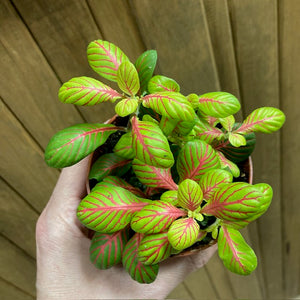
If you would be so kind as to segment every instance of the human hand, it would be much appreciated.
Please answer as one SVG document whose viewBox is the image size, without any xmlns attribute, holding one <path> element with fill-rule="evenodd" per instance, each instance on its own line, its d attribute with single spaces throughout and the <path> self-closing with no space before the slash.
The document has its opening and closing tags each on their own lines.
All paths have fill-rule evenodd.
<svg viewBox="0 0 300 300">
<path fill-rule="evenodd" d="M 39 218 L 36 229 L 37 253 L 37 299 L 111 299 L 148 298 L 163 299 L 190 273 L 205 265 L 217 249 L 214 245 L 196 254 L 185 257 L 172 258 L 160 264 L 160 269 L 156 280 L 151 284 L 140 284 L 134 281 L 121 266 L 115 266 L 105 271 L 97 269 L 89 260 L 89 254 L 90 240 L 87 236 L 87 230 L 78 220 L 76 216 L 77 207 L 80 201 L 86 194 L 86 183 L 89 161 L 89 157 L 73 166 L 63 169 L 52 195 L 47 205 Z"/>
</svg>

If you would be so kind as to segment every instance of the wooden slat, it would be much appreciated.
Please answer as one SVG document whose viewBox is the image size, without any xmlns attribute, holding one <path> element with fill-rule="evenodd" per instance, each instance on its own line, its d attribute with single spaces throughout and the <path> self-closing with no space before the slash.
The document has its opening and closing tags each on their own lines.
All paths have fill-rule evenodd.
<svg viewBox="0 0 300 300">
<path fill-rule="evenodd" d="M 182 299 L 189 300 L 193 299 L 192 297 L 187 290 L 184 283 L 180 283 L 167 297 L 167 299 Z"/>
<path fill-rule="evenodd" d="M 141 53 L 145 51 L 145 47 L 140 34 L 134 17 L 127 2 L 123 0 L 88 0 L 88 3 L 97 24 L 100 29 L 104 39 L 116 44 L 123 50 L 133 63 Z"/>
<path fill-rule="evenodd" d="M 83 121 L 74 107 L 65 105 L 59 102 L 57 98 L 57 92 L 60 84 L 38 47 L 8 0 L 0 1 L 0 53 L 1 61 L 0 84 L 1 96 L 5 102 L 13 111 L 27 129 L 44 148 L 47 144 L 50 137 L 59 130 L 69 125 Z M 48 34 L 43 35 L 48 36 Z"/>
<path fill-rule="evenodd" d="M 166 76 L 173 78 L 180 84 L 182 93 L 202 93 L 212 91 L 219 89 L 217 74 L 214 61 L 204 9 L 202 1 L 196 0 L 166 0 L 162 1 L 134 0 L 128 2 L 132 5 L 133 13 L 137 16 L 137 21 L 145 43 L 148 49 L 156 49 L 158 52 L 158 73 L 161 72 Z"/>
<path fill-rule="evenodd" d="M 0 277 L 22 290 L 28 294 L 34 296 L 35 294 L 35 271 L 36 273 L 35 261 L 30 257 L 23 251 L 17 247 L 8 240 L 2 236 L 0 236 Z"/>
<path fill-rule="evenodd" d="M 25 0 L 12 0 L 43 53 L 59 78 L 63 82 L 68 81 L 70 78 L 78 76 L 90 76 L 107 83 L 108 82 L 99 77 L 89 66 L 87 60 L 86 49 L 90 41 L 102 38 L 85 1 L 69 0 L 70 1 L 58 0 L 37 1 Z M 99 122 L 104 121 L 114 114 L 113 106 L 108 103 L 91 107 L 80 107 L 78 108 L 88 122 Z M 55 89 L 56 94 L 59 89 Z M 52 101 L 58 101 L 56 98 Z"/>
<path fill-rule="evenodd" d="M 0 213 L 1 217 L 0 224 L 0 231 L 4 236 L 12 241 L 26 252 L 33 257 L 35 257 L 35 225 L 37 221 L 38 217 L 38 213 L 34 210 L 26 203 L 24 199 L 13 190 L 0 178 Z"/>
<path fill-rule="evenodd" d="M 284 277 L 284 284 L 286 292 L 286 297 L 294 297 L 300 294 L 300 240 L 299 236 L 300 220 L 299 189 L 299 174 L 300 158 L 299 154 L 300 144 L 300 129 L 299 125 L 300 115 L 299 104 L 300 84 L 300 60 L 299 56 L 300 50 L 300 37 L 299 33 L 300 23 L 300 2 L 297 0 L 279 1 L 279 30 L 280 76 L 280 86 L 281 108 L 285 112 L 287 119 L 282 131 L 282 170 L 281 174 L 282 178 L 282 196 L 283 222 L 283 234 L 284 240 L 283 255 Z"/>
<path fill-rule="evenodd" d="M 2 279 L 0 279 L 0 283 L 1 299 L 6 300 L 11 300 L 9 299 L 18 300 L 30 300 L 34 299 L 34 297 L 25 293 L 21 290 Z"/>
<path fill-rule="evenodd" d="M 259 107 L 264 106 L 272 106 L 279 107 L 278 68 L 277 35 L 277 8 L 276 1 L 267 0 L 263 1 L 257 0 L 249 0 L 243 1 L 231 0 L 229 3 L 239 74 L 241 93 L 243 103 L 246 114 Z M 281 247 L 282 243 L 281 232 L 280 175 L 280 144 L 279 133 L 269 135 L 257 135 L 257 146 L 253 156 L 255 172 L 254 173 L 254 182 L 266 182 L 272 185 L 274 192 L 273 203 L 268 211 L 258 222 L 259 233 L 261 245 L 262 256 L 260 260 L 264 271 L 265 284 L 266 290 L 266 298 L 273 298 L 281 296 L 282 288 L 282 258 Z"/>
<path fill-rule="evenodd" d="M 44 156 L 42 151 L 23 127 L 0 98 L 0 138 L 1 142 L 0 161 L 1 161 L 0 170 L 2 177 L 30 203 L 37 211 L 41 211 L 50 197 L 54 185 L 55 185 L 59 172 L 56 170 L 48 167 L 44 161 Z"/>
</svg>

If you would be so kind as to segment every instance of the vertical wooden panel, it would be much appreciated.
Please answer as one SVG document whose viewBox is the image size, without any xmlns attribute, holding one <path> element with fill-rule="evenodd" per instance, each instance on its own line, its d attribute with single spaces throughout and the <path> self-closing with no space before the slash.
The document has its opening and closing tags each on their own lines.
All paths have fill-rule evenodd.
<svg viewBox="0 0 300 300">
<path fill-rule="evenodd" d="M 5 180 L 19 192 L 37 211 L 41 211 L 47 202 L 51 194 L 59 172 L 56 170 L 48 167 L 44 161 L 44 156 L 42 151 L 27 132 L 10 111 L 0 98 L 0 140 L 4 142 L 1 143 L 0 159 L 1 161 L 0 168 L 1 174 Z"/>
<path fill-rule="evenodd" d="M 38 213 L 34 210 L 14 191 L 0 178 L 0 213 L 1 217 L 0 224 L 0 231 L 4 236 L 12 241 L 29 254 L 33 257 L 35 257 L 35 225 L 38 218 Z"/>
<path fill-rule="evenodd" d="M 182 93 L 202 93 L 212 91 L 219 89 L 219 85 L 205 15 L 205 13 L 202 1 L 196 0 L 185 1 L 183 0 L 166 0 L 162 1 L 156 0 L 152 1 L 144 0 L 135 0 L 130 2 L 137 19 L 144 41 L 148 49 L 152 48 L 158 50 L 158 60 L 159 72 L 176 80 L 180 84 Z"/>
<path fill-rule="evenodd" d="M 300 117 L 299 102 L 300 86 L 300 60 L 299 56 L 300 50 L 300 37 L 299 33 L 300 25 L 300 2 L 296 0 L 288 1 L 279 1 L 279 27 L 280 75 L 280 85 L 281 107 L 287 116 L 286 123 L 282 130 L 282 197 L 283 219 L 283 240 L 284 244 L 283 251 L 284 281 L 286 292 L 286 297 L 294 297 L 300 294 L 300 245 L 299 230 L 300 226 L 299 183 L 299 174 L 300 158 L 299 154 L 300 148 L 300 128 L 299 123 Z"/>
<path fill-rule="evenodd" d="M 0 51 L 1 63 L 0 82 L 1 96 L 28 130 L 43 147 L 47 145 L 49 138 L 57 131 L 67 126 L 78 122 L 82 122 L 82 119 L 74 107 L 65 105 L 59 102 L 57 98 L 57 92 L 60 84 L 53 72 L 24 25 L 9 2 L 5 0 L 0 2 L 0 18 L 1 22 L 0 29 Z"/>
<path fill-rule="evenodd" d="M 181 283 L 167 296 L 167 299 L 182 299 L 189 300 L 193 299 L 191 295 L 189 293 L 185 286 L 185 284 Z"/>
<path fill-rule="evenodd" d="M 0 279 L 0 284 L 1 298 L 4 300 L 11 300 L 9 299 L 18 300 L 30 300 L 34 299 L 34 297 L 30 295 L 27 294 L 21 290 L 5 281 L 2 279 Z"/>
<path fill-rule="evenodd" d="M 242 100 L 244 105 L 245 112 L 248 113 L 257 107 L 266 106 L 272 106 L 279 107 L 277 28 L 277 5 L 276 1 L 268 0 L 262 1 L 258 0 L 240 1 L 233 0 L 229 2 L 230 4 L 230 10 L 239 74 Z M 258 222 L 262 254 L 261 263 L 263 267 L 267 294 L 267 298 L 280 297 L 282 290 L 282 259 L 281 248 L 282 244 L 281 229 L 280 188 L 280 138 L 279 133 L 269 135 L 257 135 L 257 146 L 253 156 L 255 172 L 254 177 L 255 182 L 266 182 L 272 185 L 274 192 L 273 203 L 268 211 Z"/>
<path fill-rule="evenodd" d="M 21 250 L 5 238 L 0 235 L 0 273 L 0 277 L 11 283 L 28 294 L 34 296 L 35 294 L 35 261 Z"/>
</svg>

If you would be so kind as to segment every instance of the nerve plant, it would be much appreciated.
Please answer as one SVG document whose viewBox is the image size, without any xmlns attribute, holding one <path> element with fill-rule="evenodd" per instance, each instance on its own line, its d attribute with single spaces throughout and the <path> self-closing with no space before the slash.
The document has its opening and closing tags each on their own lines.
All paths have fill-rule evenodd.
<svg viewBox="0 0 300 300">
<path fill-rule="evenodd" d="M 272 188 L 266 183 L 252 184 L 241 181 L 239 165 L 249 157 L 255 147 L 255 132 L 272 133 L 283 125 L 285 118 L 283 112 L 276 108 L 264 107 L 256 109 L 241 123 L 237 123 L 233 115 L 241 109 L 237 98 L 226 92 L 211 92 L 200 95 L 196 94 L 183 95 L 177 82 L 170 78 L 160 75 L 153 76 L 157 55 L 155 50 L 146 51 L 134 63 L 116 46 L 108 41 L 97 40 L 90 43 L 87 50 L 89 65 L 101 76 L 118 84 L 120 92 L 97 80 L 89 77 L 76 77 L 63 84 L 59 91 L 60 102 L 78 105 L 96 105 L 103 102 L 116 103 L 115 110 L 121 122 L 73 125 L 52 136 L 45 153 L 45 160 L 49 166 L 59 168 L 70 166 L 97 150 L 100 155 L 90 169 L 89 179 L 94 180 L 94 186 L 78 207 L 77 216 L 83 224 L 94 232 L 90 249 L 90 260 L 99 269 L 106 269 L 121 262 L 133 279 L 141 283 L 152 283 L 155 279 L 161 262 L 169 257 L 198 245 L 218 243 L 218 253 L 225 266 L 234 273 L 246 275 L 256 269 L 257 261 L 255 253 L 245 241 L 239 231 L 267 211 L 272 198 Z"/>
</svg>

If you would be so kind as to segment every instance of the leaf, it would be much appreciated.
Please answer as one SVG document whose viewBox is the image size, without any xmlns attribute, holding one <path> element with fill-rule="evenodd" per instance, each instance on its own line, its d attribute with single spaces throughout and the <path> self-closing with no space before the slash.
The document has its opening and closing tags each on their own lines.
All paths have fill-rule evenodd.
<svg viewBox="0 0 300 300">
<path fill-rule="evenodd" d="M 173 181 L 170 168 L 167 169 L 154 167 L 155 166 L 150 166 L 141 161 L 137 159 L 134 159 L 133 162 L 132 166 L 133 170 L 140 182 L 149 187 L 158 188 L 168 189 L 173 190 L 177 190 L 177 186 L 175 182 Z"/>
<path fill-rule="evenodd" d="M 113 89 L 99 81 L 92 78 L 82 76 L 84 77 L 76 77 L 63 84 L 59 91 L 58 97 L 61 102 L 71 104 L 80 105 L 84 106 L 85 105 L 89 106 L 98 104 L 98 103 L 110 101 L 110 102 L 114 102 L 119 99 L 123 96 Z"/>
<path fill-rule="evenodd" d="M 134 65 L 129 61 L 126 61 L 122 62 L 117 71 L 117 83 L 120 89 L 125 93 L 133 97 L 139 91 L 140 87 L 139 79 L 137 70 L 136 70 Z"/>
<path fill-rule="evenodd" d="M 111 124 L 80 124 L 71 126 L 58 132 L 52 137 L 47 146 L 45 152 L 45 160 L 48 165 L 57 168 L 63 168 L 75 164 L 91 153 L 97 148 L 106 142 L 107 138 L 113 133 L 122 129 Z"/>
<path fill-rule="evenodd" d="M 122 255 L 124 247 L 128 240 L 129 230 L 125 229 L 114 233 L 103 233 L 95 232 L 95 233 L 91 242 L 90 251 L 89 249 L 90 255 L 90 260 L 97 268 L 102 269 L 107 269 L 121 262 L 122 260 Z"/>
<path fill-rule="evenodd" d="M 194 109 L 198 109 L 198 105 L 199 101 L 198 99 L 199 99 L 198 95 L 194 94 L 193 92 L 192 94 L 190 94 L 186 97 L 188 101 L 189 101 L 193 108 Z"/>
<path fill-rule="evenodd" d="M 180 120 L 175 119 L 171 119 L 167 117 L 163 116 L 162 117 L 160 121 L 159 126 L 164 134 L 165 136 L 169 136 L 176 127 L 176 126 L 179 121 Z"/>
<path fill-rule="evenodd" d="M 199 140 L 194 140 L 186 143 L 179 153 L 177 161 L 177 170 L 181 181 L 185 179 L 191 179 L 197 181 L 199 181 L 202 175 L 209 170 L 219 168 L 220 165 L 219 160 L 212 147 L 203 141 Z"/>
<path fill-rule="evenodd" d="M 235 119 L 233 115 L 230 115 L 230 116 L 223 118 L 219 118 L 219 121 L 223 127 L 226 131 L 231 132 L 235 123 Z"/>
<path fill-rule="evenodd" d="M 175 92 L 180 92 L 180 87 L 176 81 L 172 79 L 165 76 L 159 75 L 155 75 L 157 76 L 152 77 L 149 82 L 148 85 L 148 89 L 149 93 L 164 92 L 164 91 Z"/>
<path fill-rule="evenodd" d="M 276 108 L 272 107 L 263 107 L 255 110 L 246 118 L 242 124 L 243 125 L 234 132 L 238 133 L 243 134 L 251 132 L 256 132 L 271 133 L 280 129 L 285 121 L 285 117 L 284 113 L 280 110 Z"/>
<path fill-rule="evenodd" d="M 224 135 L 224 133 L 218 128 L 214 127 L 207 122 L 203 119 L 196 118 L 196 122 L 194 128 L 195 136 L 200 139 L 204 141 L 209 144 L 211 144 L 215 139 L 219 139 L 223 137 Z"/>
<path fill-rule="evenodd" d="M 197 240 L 199 234 L 200 228 L 197 222 L 197 221 L 192 218 L 184 218 L 174 221 L 168 231 L 168 237 L 169 241 L 174 249 L 178 250 L 182 250 L 187 248 L 193 245 Z"/>
<path fill-rule="evenodd" d="M 248 275 L 256 269 L 257 265 L 257 260 L 256 256 L 254 252 L 251 248 L 245 241 L 239 231 L 225 226 L 221 226 L 219 233 L 218 242 L 218 252 L 219 256 L 222 260 L 226 268 L 233 272 L 237 274 L 244 275 Z"/>
<path fill-rule="evenodd" d="M 117 81 L 117 71 L 122 62 L 129 61 L 128 57 L 122 52 L 122 50 L 113 44 L 107 41 L 99 40 L 95 40 L 88 45 L 87 51 L 87 55 L 89 64 L 95 72 L 103 77 L 115 82 Z"/>
<path fill-rule="evenodd" d="M 163 116 L 168 117 L 172 119 L 176 119 L 186 121 L 191 121 L 194 119 L 195 113 L 191 105 L 184 96 L 179 93 L 173 92 L 158 92 L 153 94 L 148 95 L 142 98 L 143 102 L 142 102 L 145 107 L 152 109 Z"/>
<path fill-rule="evenodd" d="M 128 159 L 133 159 L 135 155 L 134 154 L 132 146 L 132 136 L 131 132 L 127 132 L 121 136 L 119 140 L 115 146 L 113 150 L 114 153 L 121 157 Z"/>
<path fill-rule="evenodd" d="M 144 162 L 148 165 L 164 168 L 170 168 L 174 164 L 174 160 L 173 155 L 170 149 L 168 141 L 161 130 L 158 125 L 151 122 L 144 121 L 140 121 L 135 117 L 133 117 L 131 122 L 132 122 L 133 151 L 134 151 L 136 158 Z"/>
<path fill-rule="evenodd" d="M 115 111 L 119 116 L 124 117 L 136 112 L 138 105 L 138 101 L 134 98 L 125 98 L 127 99 L 123 99 L 119 102 L 117 104 L 115 107 Z"/>
<path fill-rule="evenodd" d="M 227 171 L 219 169 L 215 169 L 207 172 L 200 178 L 199 185 L 203 192 L 203 198 L 206 202 L 210 202 L 212 197 L 217 190 L 222 186 L 227 183 L 231 183 L 233 179 L 233 177 L 231 173 Z"/>
<path fill-rule="evenodd" d="M 149 201 L 144 199 L 139 198 L 130 192 L 122 188 L 113 186 L 107 187 L 101 186 L 94 190 L 81 201 L 77 211 L 77 216 L 81 222 L 87 227 L 95 231 L 106 233 L 112 233 L 120 230 L 126 227 L 130 222 L 134 214 L 138 211 L 142 209 L 145 205 L 149 204 Z"/>
<path fill-rule="evenodd" d="M 201 111 L 207 115 L 218 118 L 224 118 L 228 116 L 232 115 L 236 113 L 240 110 L 240 104 L 237 98 L 231 94 L 226 92 L 210 92 L 199 96 L 199 103 L 198 107 Z"/>
<path fill-rule="evenodd" d="M 156 264 L 170 257 L 172 248 L 171 244 L 169 243 L 168 236 L 168 232 L 163 232 L 165 233 L 161 233 L 149 235 L 143 237 L 140 244 L 138 248 L 138 258 L 143 264 L 150 265 Z"/>
<path fill-rule="evenodd" d="M 238 178 L 240 175 L 240 171 L 238 166 L 234 163 L 226 158 L 220 151 L 216 151 L 216 153 L 220 161 L 221 168 L 227 170 L 231 172 L 234 177 Z"/>
<path fill-rule="evenodd" d="M 122 261 L 123 265 L 131 277 L 131 278 L 140 283 L 151 283 L 155 280 L 159 270 L 159 264 L 151 265 L 146 265 L 142 263 L 142 262 L 138 260 L 138 248 L 142 239 L 143 235 L 136 233 L 128 242 L 124 250 L 123 255 Z"/>
<path fill-rule="evenodd" d="M 178 205 L 183 208 L 187 209 L 191 211 L 195 211 L 200 209 L 200 205 L 201 203 L 203 198 L 203 194 L 201 189 L 199 185 L 194 181 L 190 179 L 187 179 L 180 183 L 178 187 Z"/>
<path fill-rule="evenodd" d="M 262 209 L 260 204 L 260 200 L 263 194 L 257 189 L 251 185 L 246 183 L 240 182 L 236 182 L 234 183 L 229 183 L 225 185 L 220 187 L 214 194 L 209 202 L 202 208 L 200 212 L 207 215 L 212 215 L 220 219 L 234 222 L 241 220 L 249 219 L 260 212 Z"/>
<path fill-rule="evenodd" d="M 142 210 L 135 214 L 131 222 L 131 228 L 135 231 L 141 233 L 147 234 L 160 233 L 167 230 L 172 223 L 178 218 L 186 215 L 186 212 L 176 207 L 169 203 L 161 201 L 154 201 L 154 202 L 144 207 Z"/>
<path fill-rule="evenodd" d="M 165 192 L 161 195 L 160 200 L 162 201 L 170 203 L 175 206 L 179 205 L 178 204 L 178 191 L 174 190 L 170 190 Z"/>
<path fill-rule="evenodd" d="M 247 143 L 247 142 L 244 136 L 240 134 L 236 133 L 230 133 L 229 136 L 229 142 L 235 147 L 245 146 Z"/>
<path fill-rule="evenodd" d="M 100 181 L 105 177 L 109 175 L 114 175 L 121 176 L 123 175 L 130 169 L 132 160 L 125 159 L 119 156 L 114 153 L 107 153 L 103 155 L 98 159 L 96 161 L 92 166 L 89 175 L 89 179 L 95 179 L 98 181 Z"/>
<path fill-rule="evenodd" d="M 180 134 L 184 136 L 188 135 L 194 127 L 196 123 L 196 119 L 198 119 L 195 114 L 195 117 L 193 121 L 180 121 L 177 123 L 176 130 L 179 131 Z"/>
<path fill-rule="evenodd" d="M 157 59 L 157 52 L 154 50 L 149 50 L 140 55 L 139 58 L 136 60 L 135 65 L 139 76 L 140 84 L 140 88 L 141 94 L 147 90 L 148 83 L 153 74 L 156 65 Z"/>
</svg>

